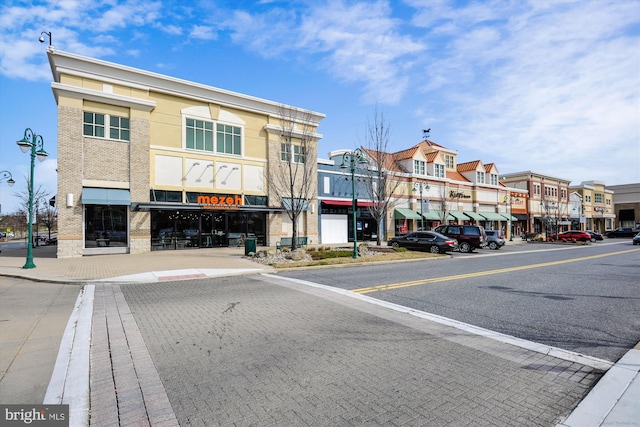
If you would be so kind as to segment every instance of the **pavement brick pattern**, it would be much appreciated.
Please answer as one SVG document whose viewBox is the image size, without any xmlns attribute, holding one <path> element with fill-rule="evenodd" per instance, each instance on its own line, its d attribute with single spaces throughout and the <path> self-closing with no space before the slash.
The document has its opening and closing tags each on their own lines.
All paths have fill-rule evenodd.
<svg viewBox="0 0 640 427">
<path fill-rule="evenodd" d="M 177 425 L 177 421 L 144 342 L 121 291 L 118 285 L 103 285 L 97 284 L 94 295 L 94 307 L 92 323 L 92 343 L 90 353 L 91 374 L 90 383 L 90 426 L 141 426 L 168 427 Z"/>
<path fill-rule="evenodd" d="M 398 314 L 379 316 L 380 306 L 368 312 L 361 301 L 350 306 L 349 297 L 334 295 L 318 296 L 256 276 L 247 276 L 188 281 L 121 285 L 111 297 L 107 295 L 115 285 L 99 285 L 96 294 L 94 337 L 102 343 L 106 327 L 112 347 L 127 346 L 117 329 L 121 328 L 140 356 L 127 357 L 111 347 L 114 381 L 123 376 L 141 382 L 156 372 L 136 373 L 147 350 L 172 406 L 180 426 L 340 426 L 363 425 L 405 426 L 552 426 L 568 415 L 603 373 L 592 368 L 487 339 L 464 335 L 457 330 L 406 315 L 407 322 L 389 320 Z M 99 289 L 108 299 L 116 298 L 121 288 L 126 300 L 116 306 L 126 311 L 120 313 L 99 304 Z M 106 366 L 105 348 L 92 348 L 92 369 Z M 95 378 L 108 383 L 108 370 Z M 111 326 L 112 317 L 119 317 L 123 324 Z M 144 387 L 141 383 L 143 403 L 149 404 Z M 92 373 L 92 407 L 94 403 L 94 379 Z M 113 395 L 106 398 L 113 407 Z"/>
</svg>

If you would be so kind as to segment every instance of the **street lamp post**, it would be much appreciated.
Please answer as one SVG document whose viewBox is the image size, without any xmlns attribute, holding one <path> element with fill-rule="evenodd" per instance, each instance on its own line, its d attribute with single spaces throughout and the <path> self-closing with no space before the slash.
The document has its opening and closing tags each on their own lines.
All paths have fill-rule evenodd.
<svg viewBox="0 0 640 427">
<path fill-rule="evenodd" d="M 43 161 L 47 157 L 48 153 L 43 149 L 44 141 L 42 135 L 36 135 L 29 127 L 25 131 L 23 139 L 16 141 L 23 153 L 30 151 L 31 161 L 30 166 L 29 189 L 29 207 L 28 230 L 27 256 L 25 265 L 22 267 L 25 269 L 30 269 L 36 267 L 33 261 L 33 228 L 32 224 L 33 220 L 33 208 L 34 196 L 33 192 L 34 180 L 35 158 L 37 157 L 39 161 Z"/>
<path fill-rule="evenodd" d="M 0 182 L 6 180 L 8 185 L 11 187 L 15 184 L 15 182 L 12 177 L 12 175 L 9 171 L 5 170 L 1 171 L 0 172 Z M 2 212 L 1 208 L 1 204 L 0 207 L 0 213 Z"/>
<path fill-rule="evenodd" d="M 12 177 L 12 175 L 9 171 L 5 170 L 1 171 L 0 172 L 0 182 L 4 180 L 6 180 L 8 185 L 11 187 L 15 184 L 15 182 Z"/>
<path fill-rule="evenodd" d="M 343 160 L 340 166 L 341 169 L 345 169 L 349 168 L 352 180 L 352 199 L 353 221 L 353 257 L 354 259 L 358 258 L 357 239 L 357 223 L 356 218 L 357 206 L 357 202 L 355 180 L 355 171 L 358 164 L 362 165 L 367 163 L 367 162 L 361 149 L 358 148 L 350 152 L 345 152 L 343 155 Z"/>
<path fill-rule="evenodd" d="M 509 241 L 513 241 L 513 232 L 512 213 L 514 197 L 510 194 L 509 195 L 505 195 L 504 199 L 504 203 L 509 205 L 509 209 L 508 226 L 510 234 Z M 515 202 L 519 201 L 519 199 L 515 198 Z"/>
<path fill-rule="evenodd" d="M 423 200 L 423 189 L 425 190 L 429 190 L 429 186 L 427 182 L 416 182 L 413 186 L 413 191 L 419 191 L 420 197 L 420 206 L 421 226 L 421 230 L 424 231 L 423 205 L 424 201 Z"/>
</svg>

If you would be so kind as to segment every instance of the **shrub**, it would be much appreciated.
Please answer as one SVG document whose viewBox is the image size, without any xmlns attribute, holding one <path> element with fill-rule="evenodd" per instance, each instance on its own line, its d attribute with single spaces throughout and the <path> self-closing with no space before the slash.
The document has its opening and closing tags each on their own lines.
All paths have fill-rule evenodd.
<svg viewBox="0 0 640 427">
<path fill-rule="evenodd" d="M 399 252 L 407 252 L 408 250 L 407 248 L 403 247 L 397 247 L 392 249 L 394 249 L 394 251 Z"/>
<path fill-rule="evenodd" d="M 349 257 L 353 255 L 353 252 L 348 250 L 327 250 L 329 251 L 318 252 L 311 254 L 312 258 L 315 260 L 333 258 L 345 257 Z"/>
</svg>

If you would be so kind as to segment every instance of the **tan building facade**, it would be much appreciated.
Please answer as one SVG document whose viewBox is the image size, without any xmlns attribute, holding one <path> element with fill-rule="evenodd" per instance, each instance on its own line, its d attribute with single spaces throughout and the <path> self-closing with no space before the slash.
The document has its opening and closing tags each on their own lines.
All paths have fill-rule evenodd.
<svg viewBox="0 0 640 427">
<path fill-rule="evenodd" d="M 606 189 L 613 192 L 613 206 L 615 217 L 615 222 L 612 228 L 625 227 L 640 228 L 640 183 L 627 184 L 607 186 Z"/>
<path fill-rule="evenodd" d="M 614 192 L 605 186 L 605 182 L 595 181 L 585 181 L 578 185 L 571 186 L 570 190 L 579 193 L 582 205 L 580 208 L 583 218 L 584 230 L 591 230 L 602 233 L 611 230 L 615 227 L 615 223 L 616 215 L 614 209 Z"/>
<path fill-rule="evenodd" d="M 501 181 L 516 193 L 519 191 L 527 194 L 526 205 L 518 215 L 518 219 L 523 221 L 523 232 L 530 234 L 541 234 L 545 236 L 571 229 L 571 212 L 572 206 L 569 191 L 570 180 L 532 171 L 525 171 L 514 173 L 504 174 Z"/>
<path fill-rule="evenodd" d="M 316 130 L 324 115 L 310 111 L 108 62 L 59 51 L 50 46 L 48 53 L 54 80 L 52 87 L 58 107 L 58 257 L 73 257 L 101 253 L 138 253 L 152 250 L 192 248 L 233 245 L 243 238 L 254 237 L 258 244 L 271 246 L 283 236 L 290 236 L 291 222 L 286 213 L 287 194 L 277 193 L 271 184 L 275 174 L 281 174 L 280 163 L 290 161 L 306 162 L 296 145 L 297 129 L 306 128 L 307 154 L 314 154 L 320 137 Z M 308 208 L 298 216 L 297 228 L 312 242 L 318 240 L 317 213 Z M 283 143 L 283 112 L 287 113 L 292 136 L 287 149 Z M 314 161 L 307 176 L 316 177 Z M 304 195 L 311 201 L 317 196 L 314 191 Z M 283 146 L 291 155 L 283 157 Z"/>
</svg>

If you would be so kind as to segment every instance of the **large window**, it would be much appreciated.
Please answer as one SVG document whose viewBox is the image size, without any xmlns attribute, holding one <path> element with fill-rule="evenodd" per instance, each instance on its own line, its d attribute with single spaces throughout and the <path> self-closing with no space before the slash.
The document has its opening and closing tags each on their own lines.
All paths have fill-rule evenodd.
<svg viewBox="0 0 640 427">
<path fill-rule="evenodd" d="M 595 193 L 594 198 L 595 203 L 602 203 L 604 202 L 604 198 L 602 193 Z"/>
<path fill-rule="evenodd" d="M 241 155 L 241 131 L 239 127 L 220 124 L 217 124 L 217 152 L 221 153 L 237 155 Z"/>
<path fill-rule="evenodd" d="M 85 136 L 105 138 L 107 134 L 109 139 L 128 141 L 130 140 L 130 122 L 128 118 L 91 112 L 83 112 L 83 135 Z"/>
<path fill-rule="evenodd" d="M 222 124 L 216 124 L 214 133 L 214 123 L 210 121 L 193 119 L 187 118 L 185 122 L 185 145 L 187 149 L 209 152 L 215 152 L 224 154 L 241 155 L 241 128 Z"/>
<path fill-rule="evenodd" d="M 424 161 L 416 160 L 414 160 L 414 174 L 421 175 L 425 175 L 426 173 L 426 166 Z"/>
<path fill-rule="evenodd" d="M 186 148 L 191 149 L 210 152 L 213 152 L 213 123 L 201 120 L 186 119 Z"/>
<path fill-rule="evenodd" d="M 127 206 L 85 205 L 85 248 L 102 247 L 124 247 L 128 246 L 128 225 Z"/>
</svg>

